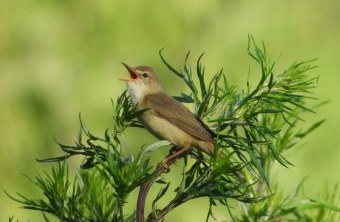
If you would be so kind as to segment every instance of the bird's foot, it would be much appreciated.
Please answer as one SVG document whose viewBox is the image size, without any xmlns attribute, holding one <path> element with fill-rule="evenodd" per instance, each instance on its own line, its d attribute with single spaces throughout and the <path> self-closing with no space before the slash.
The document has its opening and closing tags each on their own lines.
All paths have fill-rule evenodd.
<svg viewBox="0 0 340 222">
<path fill-rule="evenodd" d="M 164 173 L 168 173 L 170 170 L 168 163 L 173 162 L 178 158 L 178 156 L 185 152 L 187 152 L 189 148 L 183 148 L 176 151 L 176 152 L 170 155 L 159 163 L 157 166 L 158 169 L 162 169 L 162 171 L 166 172 Z"/>
<path fill-rule="evenodd" d="M 167 159 L 164 159 L 164 160 L 158 163 L 157 168 L 159 168 L 163 169 L 165 173 L 166 173 L 170 172 L 170 168 L 167 163 Z"/>
</svg>

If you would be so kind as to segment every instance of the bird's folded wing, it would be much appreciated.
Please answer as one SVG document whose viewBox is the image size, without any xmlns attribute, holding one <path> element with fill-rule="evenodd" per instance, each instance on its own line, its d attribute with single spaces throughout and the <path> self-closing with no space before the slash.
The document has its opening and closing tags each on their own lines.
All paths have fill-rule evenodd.
<svg viewBox="0 0 340 222">
<path fill-rule="evenodd" d="M 151 109 L 150 111 L 154 112 L 158 116 L 168 121 L 175 126 L 191 135 L 200 139 L 206 141 L 214 142 L 214 133 L 197 117 L 192 113 L 183 105 L 171 97 L 165 94 L 161 96 L 157 95 L 158 94 L 150 94 L 144 98 L 145 104 L 142 105 Z"/>
</svg>

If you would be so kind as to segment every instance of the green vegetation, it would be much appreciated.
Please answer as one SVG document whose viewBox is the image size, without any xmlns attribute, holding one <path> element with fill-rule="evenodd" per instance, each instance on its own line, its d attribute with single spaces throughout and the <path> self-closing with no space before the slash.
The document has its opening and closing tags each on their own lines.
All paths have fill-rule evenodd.
<svg viewBox="0 0 340 222">
<path fill-rule="evenodd" d="M 317 87 L 318 77 L 310 73 L 315 67 L 313 61 L 296 62 L 279 73 L 274 63 L 269 59 L 264 44 L 260 48 L 250 36 L 247 50 L 251 58 L 258 64 L 260 75 L 258 83 L 253 86 L 248 80 L 246 89 L 239 91 L 235 85 L 231 84 L 221 69 L 207 81 L 201 54 L 194 69 L 188 64 L 189 52 L 186 57 L 183 70 L 175 68 L 166 60 L 161 50 L 161 59 L 172 72 L 186 83 L 190 92 L 174 97 L 182 102 L 192 104 L 194 112 L 217 133 L 215 156 L 211 158 L 197 150 L 190 150 L 189 155 L 181 156 L 177 161 L 183 161 L 183 170 L 175 173 L 182 174 L 182 180 L 176 185 L 174 190 L 169 189 L 170 182 L 163 176 L 164 170 L 151 165 L 149 160 L 158 148 L 169 145 L 168 141 L 160 141 L 148 146 L 142 146 L 138 155 L 132 155 L 126 141 L 125 130 L 131 127 L 143 127 L 136 118 L 144 110 L 136 110 L 125 91 L 113 103 L 113 128 L 104 131 L 104 137 L 96 136 L 91 132 L 80 117 L 80 129 L 76 143 L 72 145 L 59 144 L 64 153 L 62 156 L 39 161 L 44 162 L 58 162 L 58 165 L 52 168 L 52 173 L 38 176 L 32 182 L 36 184 L 45 197 L 35 198 L 20 194 L 18 196 L 8 195 L 27 209 L 42 211 L 46 222 L 52 214 L 61 221 L 135 221 L 135 213 L 125 213 L 125 205 L 131 192 L 141 186 L 153 186 L 155 182 L 164 185 L 150 204 L 153 209 L 144 216 L 147 221 L 157 221 L 165 218 L 168 213 L 182 204 L 198 198 L 207 197 L 201 201 L 208 201 L 206 221 L 214 218 L 215 206 L 226 207 L 224 220 L 243 221 L 339 221 L 339 192 L 337 186 L 327 191 L 316 198 L 310 198 L 300 193 L 303 182 L 297 186 L 296 190 L 288 196 L 282 194 L 280 185 L 272 175 L 272 167 L 276 162 L 287 168 L 293 164 L 285 156 L 286 151 L 294 149 L 299 142 L 322 124 L 323 120 L 318 121 L 302 131 L 298 126 L 303 120 L 303 114 L 315 112 L 307 105 L 307 100 L 314 100 L 311 90 Z M 80 155 L 84 157 L 83 163 L 77 171 L 76 176 L 73 180 L 68 176 L 67 158 Z M 137 215 L 144 213 L 144 199 L 138 199 Z M 139 196 L 146 196 L 149 189 L 141 190 Z M 161 206 L 160 200 L 167 196 L 165 205 Z"/>
</svg>

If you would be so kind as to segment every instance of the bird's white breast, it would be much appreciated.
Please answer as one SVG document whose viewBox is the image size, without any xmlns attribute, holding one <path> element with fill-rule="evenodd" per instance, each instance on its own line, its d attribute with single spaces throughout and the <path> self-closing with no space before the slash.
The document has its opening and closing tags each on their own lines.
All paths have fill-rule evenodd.
<svg viewBox="0 0 340 222">
<path fill-rule="evenodd" d="M 127 88 L 132 100 L 133 104 L 136 104 L 141 102 L 142 101 L 145 94 L 148 89 L 147 88 L 143 82 L 137 81 L 130 81 L 128 82 L 127 83 Z"/>
</svg>

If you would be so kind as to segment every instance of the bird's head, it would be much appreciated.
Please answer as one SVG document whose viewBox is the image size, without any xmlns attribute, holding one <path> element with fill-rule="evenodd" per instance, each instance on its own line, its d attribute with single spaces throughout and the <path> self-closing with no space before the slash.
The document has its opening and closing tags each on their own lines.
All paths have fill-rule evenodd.
<svg viewBox="0 0 340 222">
<path fill-rule="evenodd" d="M 124 63 L 122 63 L 126 68 L 130 74 L 130 78 L 124 78 L 119 80 L 121 80 L 126 81 L 128 90 L 132 99 L 134 103 L 138 103 L 142 99 L 143 99 L 145 95 L 153 93 L 156 93 L 163 90 L 162 89 L 158 78 L 154 71 L 151 67 L 143 66 L 131 67 Z"/>
</svg>

